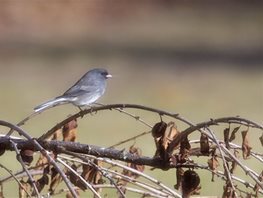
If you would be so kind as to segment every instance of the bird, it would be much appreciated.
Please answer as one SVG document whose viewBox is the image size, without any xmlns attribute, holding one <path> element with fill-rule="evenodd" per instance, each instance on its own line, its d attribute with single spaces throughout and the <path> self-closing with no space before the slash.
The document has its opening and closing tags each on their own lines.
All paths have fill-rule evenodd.
<svg viewBox="0 0 263 198">
<path fill-rule="evenodd" d="M 112 75 L 108 73 L 109 72 L 105 69 L 101 68 L 97 68 L 90 70 L 86 73 L 70 88 L 63 94 L 62 95 L 48 101 L 34 108 L 34 113 L 40 112 L 46 109 L 59 105 L 71 103 L 81 109 L 82 106 L 87 106 L 97 101 L 105 92 L 107 83 L 107 79 L 112 77 Z"/>
</svg>

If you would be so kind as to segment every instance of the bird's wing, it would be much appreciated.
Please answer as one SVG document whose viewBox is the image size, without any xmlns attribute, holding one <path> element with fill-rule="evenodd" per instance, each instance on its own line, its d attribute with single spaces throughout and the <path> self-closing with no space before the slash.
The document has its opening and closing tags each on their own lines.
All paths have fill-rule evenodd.
<svg viewBox="0 0 263 198">
<path fill-rule="evenodd" d="M 78 89 L 70 89 L 64 93 L 63 96 L 74 97 L 75 97 L 85 94 L 92 92 L 88 90 Z"/>
</svg>

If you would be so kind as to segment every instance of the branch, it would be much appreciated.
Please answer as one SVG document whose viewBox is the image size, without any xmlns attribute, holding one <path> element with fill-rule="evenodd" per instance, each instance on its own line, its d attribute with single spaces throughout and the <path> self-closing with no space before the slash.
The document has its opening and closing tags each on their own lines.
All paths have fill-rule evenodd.
<svg viewBox="0 0 263 198">
<path fill-rule="evenodd" d="M 160 115 L 164 115 L 169 116 L 176 119 L 180 120 L 188 124 L 190 123 L 181 117 L 177 114 L 173 113 L 169 113 L 169 112 L 153 108 L 135 104 L 110 104 L 108 105 L 101 106 L 97 107 L 94 107 L 87 109 L 84 110 L 71 116 L 59 123 L 44 134 L 38 138 L 40 139 L 38 140 L 43 140 L 51 136 L 54 132 L 62 127 L 67 123 L 71 121 L 80 117 L 82 117 L 87 114 L 89 114 L 100 111 L 105 110 L 119 109 L 121 110 L 125 108 L 139 109 L 142 110 L 151 112 L 156 113 Z"/>
<path fill-rule="evenodd" d="M 87 154 L 99 157 L 105 157 L 126 162 L 129 162 L 140 165 L 145 165 L 154 167 L 159 168 L 163 168 L 163 162 L 158 158 L 142 157 L 138 157 L 138 155 L 134 155 L 128 152 L 121 150 L 121 151 L 116 149 L 100 147 L 92 145 L 78 143 L 76 142 L 72 142 L 56 141 L 52 140 L 50 141 L 38 141 L 42 148 L 47 150 L 56 152 L 57 153 L 63 153 L 63 150 L 66 150 L 72 152 L 84 154 Z M 25 149 L 25 148 L 34 150 L 34 145 L 31 141 L 15 139 L 11 139 L 17 144 L 18 149 Z M 3 148 L 7 150 L 12 150 L 12 147 L 9 142 L 9 139 L 5 137 L 1 137 L 3 138 L 0 138 L 0 144 L 2 144 Z"/>
<path fill-rule="evenodd" d="M 0 125 L 7 127 L 13 130 L 18 132 L 19 134 L 24 136 L 24 137 L 28 139 L 28 141 L 32 146 L 33 149 L 31 150 L 35 150 L 36 149 L 41 152 L 56 169 L 59 172 L 67 186 L 74 197 L 77 198 L 77 195 L 68 179 L 64 173 L 59 167 L 52 157 L 48 154 L 46 150 L 34 139 L 29 136 L 24 130 L 17 126 L 5 121 L 1 120 L 0 121 Z M 3 139 L 5 139 L 9 141 L 11 139 L 7 137 Z M 16 141 L 15 140 L 11 140 L 14 141 L 16 144 Z M 12 148 L 10 149 L 9 147 L 9 150 L 12 150 Z"/>
</svg>

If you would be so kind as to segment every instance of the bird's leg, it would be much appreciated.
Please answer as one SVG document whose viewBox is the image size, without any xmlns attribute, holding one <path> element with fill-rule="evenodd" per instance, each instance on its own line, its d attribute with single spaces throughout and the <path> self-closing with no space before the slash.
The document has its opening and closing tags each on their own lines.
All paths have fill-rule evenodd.
<svg viewBox="0 0 263 198">
<path fill-rule="evenodd" d="M 80 106 L 77 106 L 80 111 L 80 112 L 82 115 L 81 116 L 82 119 L 84 115 L 82 113 L 83 110 Z"/>
<path fill-rule="evenodd" d="M 90 112 L 91 116 L 95 115 L 93 113 L 93 109 L 92 105 L 88 105 L 90 108 Z"/>
</svg>

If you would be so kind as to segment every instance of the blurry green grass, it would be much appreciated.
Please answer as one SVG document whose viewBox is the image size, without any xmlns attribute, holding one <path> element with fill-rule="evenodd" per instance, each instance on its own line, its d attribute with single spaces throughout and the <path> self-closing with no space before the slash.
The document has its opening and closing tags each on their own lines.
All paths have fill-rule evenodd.
<svg viewBox="0 0 263 198">
<path fill-rule="evenodd" d="M 71 85 L 85 72 L 93 66 L 106 65 L 108 69 L 115 77 L 109 81 L 107 91 L 99 102 L 106 103 L 134 103 L 154 107 L 172 112 L 180 113 L 184 117 L 196 123 L 218 117 L 239 115 L 257 122 L 262 123 L 263 109 L 262 105 L 263 99 L 263 72 L 244 72 L 234 69 L 220 69 L 220 65 L 215 69 L 189 69 L 183 70 L 167 66 L 163 63 L 148 62 L 135 66 L 133 60 L 119 59 L 98 59 L 90 57 L 78 57 L 58 62 L 47 59 L 19 59 L 6 62 L 5 66 L 1 66 L 0 83 L 1 97 L 0 101 L 1 109 L 0 119 L 16 123 L 30 113 L 36 105 L 62 93 Z M 88 115 L 79 120 L 78 137 L 77 141 L 90 144 L 107 147 L 120 141 L 145 131 L 149 129 L 128 116 L 112 111 L 103 111 L 93 115 Z M 31 120 L 24 127 L 34 138 L 39 136 L 60 121 L 66 118 L 68 114 L 73 114 L 79 110 L 71 105 L 65 105 L 51 109 Z M 205 171 L 199 170 L 203 187 L 201 191 L 202 195 L 221 195 L 222 189 L 220 178 L 213 183 L 209 182 L 211 175 Z M 153 138 L 149 135 L 125 145 L 127 149 L 133 143 L 141 148 L 144 155 L 152 156 L 155 151 Z M 175 170 L 167 171 L 146 171 L 170 187 L 176 183 Z M 14 154 L 8 153 L 1 157 L 1 163 L 13 170 L 21 169 L 20 165 L 16 162 Z M 158 121 L 160 116 L 140 111 L 131 111 L 152 125 Z M 7 197 L 17 197 L 16 189 L 17 185 L 13 182 L 5 183 L 5 192 Z M 258 141 L 257 137 L 261 134 L 254 133 L 253 141 Z M 0 170 L 1 176 L 6 175 L 3 170 Z M 222 136 L 222 131 L 218 131 L 218 137 Z M 179 130 L 184 126 L 178 123 Z M 206 164 L 207 158 L 202 163 Z"/>
</svg>

